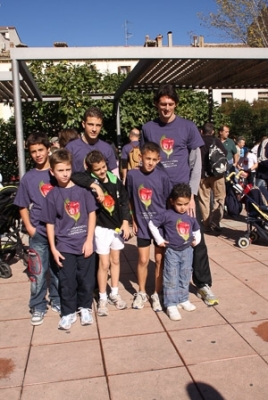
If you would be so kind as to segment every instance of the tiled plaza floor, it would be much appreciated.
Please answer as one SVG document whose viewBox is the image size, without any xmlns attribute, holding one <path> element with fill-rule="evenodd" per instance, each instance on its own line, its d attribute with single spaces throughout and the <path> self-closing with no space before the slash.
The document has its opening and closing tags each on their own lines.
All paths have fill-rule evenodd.
<svg viewBox="0 0 268 400">
<path fill-rule="evenodd" d="M 127 243 L 123 252 L 120 282 L 120 295 L 128 302 L 129 308 L 120 312 L 110 305 L 109 317 L 97 317 L 94 310 L 94 325 L 82 327 L 78 319 L 70 331 L 57 330 L 58 316 L 49 309 L 43 324 L 32 328 L 28 311 L 29 283 L 21 261 L 12 264 L 13 276 L 8 280 L 0 279 L 0 399 L 7 400 L 184 400 L 268 400 L 268 246 L 264 241 L 244 249 L 237 248 L 235 242 L 245 229 L 245 223 L 242 216 L 238 221 L 223 219 L 223 229 L 221 236 L 206 235 L 213 280 L 213 290 L 221 300 L 217 307 L 208 307 L 195 295 L 195 288 L 191 286 L 190 300 L 197 306 L 196 311 L 189 313 L 182 311 L 182 321 L 171 322 L 164 312 L 154 314 L 148 302 L 143 310 L 131 310 L 132 299 L 137 287 L 136 271 L 137 251 L 134 238 Z M 152 294 L 154 265 L 152 256 L 148 281 L 148 294 Z"/>
</svg>

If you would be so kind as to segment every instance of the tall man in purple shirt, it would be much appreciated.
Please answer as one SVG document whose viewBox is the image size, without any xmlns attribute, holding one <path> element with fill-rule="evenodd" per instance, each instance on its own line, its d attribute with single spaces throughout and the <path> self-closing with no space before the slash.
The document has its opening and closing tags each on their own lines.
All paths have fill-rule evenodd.
<svg viewBox="0 0 268 400">
<path fill-rule="evenodd" d="M 196 217 L 201 227 L 201 217 L 197 200 L 197 196 L 201 175 L 201 156 L 200 149 L 204 144 L 201 136 L 195 124 L 191 121 L 180 117 L 175 114 L 175 109 L 179 100 L 175 88 L 169 84 L 163 84 L 159 88 L 154 97 L 154 104 L 158 111 L 159 117 L 155 120 L 147 122 L 142 128 L 141 145 L 147 141 L 157 142 L 161 149 L 161 163 L 169 177 L 172 185 L 180 183 L 186 183 L 190 185 L 192 192 L 192 196 L 189 209 L 189 214 Z M 205 303 L 210 306 L 218 304 L 218 300 L 211 290 L 212 281 L 206 245 L 204 239 L 203 231 L 201 241 L 194 249 L 193 266 L 193 282 L 198 289 L 197 296 L 203 299 Z"/>
</svg>

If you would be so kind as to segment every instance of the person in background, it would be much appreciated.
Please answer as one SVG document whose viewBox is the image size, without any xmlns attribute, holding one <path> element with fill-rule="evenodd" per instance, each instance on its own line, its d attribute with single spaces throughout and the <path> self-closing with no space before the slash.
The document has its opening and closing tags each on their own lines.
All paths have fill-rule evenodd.
<svg viewBox="0 0 268 400">
<path fill-rule="evenodd" d="M 56 137 L 52 137 L 52 139 L 50 141 L 51 147 L 53 147 L 60 148 L 59 139 L 59 137 L 55 136 Z"/>
<path fill-rule="evenodd" d="M 195 124 L 191 121 L 176 115 L 175 110 L 179 100 L 175 88 L 169 84 L 162 84 L 155 93 L 154 100 L 154 104 L 157 109 L 159 116 L 157 119 L 148 122 L 142 127 L 141 146 L 144 142 L 151 141 L 157 143 L 161 149 L 160 157 L 161 161 L 160 165 L 164 168 L 171 184 L 186 183 L 190 185 L 192 192 L 191 199 L 188 210 L 189 215 L 197 217 L 197 221 L 201 225 L 201 214 L 197 197 L 201 174 L 201 157 L 200 148 L 205 144 Z M 197 296 L 203 299 L 204 303 L 210 306 L 218 304 L 218 299 L 211 290 L 212 280 L 207 250 L 201 226 L 201 241 L 194 249 L 193 264 L 193 282 L 197 288 Z"/>
<path fill-rule="evenodd" d="M 71 141 L 79 138 L 80 136 L 77 131 L 77 130 L 70 128 L 66 128 L 68 129 L 64 129 L 59 132 L 59 142 L 60 148 L 63 148 Z"/>
<path fill-rule="evenodd" d="M 119 172 L 114 152 L 111 146 L 107 143 L 99 138 L 100 133 L 103 125 L 103 113 L 99 108 L 95 107 L 91 107 L 84 113 L 84 117 L 82 123 L 84 130 L 82 137 L 72 141 L 67 144 L 66 147 L 73 155 L 73 163 L 72 167 L 74 172 L 85 172 L 85 158 L 87 154 L 94 150 L 98 150 L 104 155 L 105 159 L 108 169 L 116 175 L 119 176 Z"/>
<path fill-rule="evenodd" d="M 121 160 L 121 170 L 122 180 L 124 184 L 125 184 L 127 173 L 128 170 L 139 167 L 140 159 L 139 155 L 140 145 L 139 141 L 140 137 L 140 132 L 138 129 L 134 128 L 129 132 L 129 143 L 128 143 L 122 147 Z M 131 156 L 131 161 L 130 159 Z"/>
<path fill-rule="evenodd" d="M 213 176 L 210 171 L 208 161 L 209 148 L 214 142 L 220 148 L 225 155 L 227 155 L 227 150 L 219 139 L 214 137 L 214 126 L 211 122 L 206 122 L 202 130 L 203 136 L 202 135 L 205 145 L 201 147 L 202 170 L 201 175 L 201 179 L 198 192 L 198 198 L 205 232 L 209 232 L 210 230 L 221 231 L 220 225 L 220 221 L 223 217 L 224 213 L 224 206 L 226 193 L 225 180 L 224 175 L 220 176 Z M 211 202 L 211 195 L 212 197 L 212 205 Z"/>
<path fill-rule="evenodd" d="M 224 125 L 220 127 L 219 132 L 219 138 L 226 149 L 227 151 L 227 158 L 229 165 L 229 171 L 232 169 L 236 168 L 239 158 L 240 155 L 238 153 L 237 148 L 234 141 L 233 140 L 229 138 L 230 130 L 229 126 L 228 125 Z"/>
</svg>

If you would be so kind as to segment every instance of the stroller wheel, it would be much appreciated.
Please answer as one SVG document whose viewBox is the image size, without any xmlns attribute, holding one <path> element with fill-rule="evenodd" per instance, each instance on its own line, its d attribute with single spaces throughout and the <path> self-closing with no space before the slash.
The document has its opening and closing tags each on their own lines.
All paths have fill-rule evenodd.
<svg viewBox="0 0 268 400">
<path fill-rule="evenodd" d="M 12 272 L 11 268 L 7 263 L 1 262 L 0 263 L 0 278 L 2 278 L 6 279 L 11 277 L 12 276 Z"/>
<path fill-rule="evenodd" d="M 259 233 L 258 235 L 257 231 L 251 231 L 249 236 L 252 243 L 253 243 L 257 242 L 259 238 Z"/>
<path fill-rule="evenodd" d="M 239 238 L 238 243 L 237 243 L 239 247 L 244 249 L 247 248 L 250 244 L 250 239 L 246 237 L 241 237 L 243 238 Z"/>
</svg>

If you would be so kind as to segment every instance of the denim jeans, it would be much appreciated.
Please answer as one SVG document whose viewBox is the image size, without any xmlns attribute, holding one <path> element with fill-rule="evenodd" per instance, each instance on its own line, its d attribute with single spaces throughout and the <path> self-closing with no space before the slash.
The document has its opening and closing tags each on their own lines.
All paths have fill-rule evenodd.
<svg viewBox="0 0 268 400">
<path fill-rule="evenodd" d="M 191 246 L 181 251 L 172 250 L 171 248 L 167 248 L 165 255 L 164 261 L 163 282 L 164 303 L 164 307 L 175 306 L 179 303 L 187 301 L 189 297 L 189 284 L 191 277 L 192 271 L 193 249 Z"/>
<path fill-rule="evenodd" d="M 47 289 L 49 289 L 49 298 L 52 304 L 60 305 L 60 300 L 58 290 L 58 267 L 56 266 L 49 248 L 48 238 L 36 232 L 29 240 L 28 276 L 31 284 L 31 289 L 29 305 L 30 309 L 46 312 L 48 302 L 46 298 L 47 293 Z"/>
</svg>

